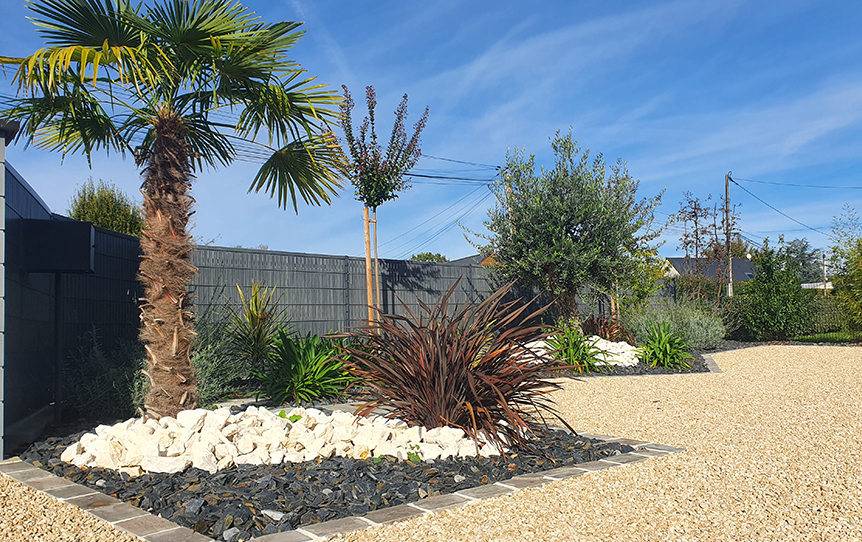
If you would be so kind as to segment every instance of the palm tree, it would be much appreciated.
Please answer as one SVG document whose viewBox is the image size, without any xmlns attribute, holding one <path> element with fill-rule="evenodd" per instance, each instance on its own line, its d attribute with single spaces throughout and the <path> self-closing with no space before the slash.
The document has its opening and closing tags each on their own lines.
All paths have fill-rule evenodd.
<svg viewBox="0 0 862 542">
<path fill-rule="evenodd" d="M 194 333 L 188 282 L 197 270 L 188 260 L 193 246 L 187 227 L 194 199 L 188 194 L 193 174 L 204 166 L 228 165 L 241 154 L 253 153 L 264 160 L 249 190 L 268 192 L 285 209 L 290 200 L 296 212 L 298 195 L 308 204 L 328 204 L 337 187 L 343 156 L 326 122 L 337 117 L 338 96 L 317 86 L 286 53 L 302 36 L 294 22 L 262 23 L 252 12 L 229 0 L 164 0 L 151 7 L 134 6 L 127 0 L 34 0 L 29 3 L 34 22 L 48 45 L 25 58 L 0 57 L 0 63 L 17 66 L 18 95 L 9 99 L 0 117 L 21 122 L 21 136 L 40 148 L 88 157 L 97 150 L 133 155 L 142 172 L 145 222 L 139 278 L 144 288 L 140 335 L 148 354 L 146 375 L 151 379 L 144 415 L 159 418 L 196 405 L 196 385 L 190 361 L 190 348 Z"/>
</svg>

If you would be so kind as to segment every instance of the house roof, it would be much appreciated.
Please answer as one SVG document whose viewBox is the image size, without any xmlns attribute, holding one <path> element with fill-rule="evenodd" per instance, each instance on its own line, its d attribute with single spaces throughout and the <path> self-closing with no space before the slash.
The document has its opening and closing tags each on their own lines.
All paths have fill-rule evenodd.
<svg viewBox="0 0 862 542">
<path fill-rule="evenodd" d="M 718 261 L 708 258 L 695 258 L 675 257 L 666 259 L 676 272 L 681 275 L 690 275 L 701 274 L 706 277 L 714 280 L 717 279 L 720 270 L 724 274 L 727 264 L 726 260 Z M 754 264 L 746 258 L 733 258 L 732 262 L 733 280 L 736 282 L 746 282 L 752 279 L 756 273 Z M 672 272 L 670 276 L 676 276 Z"/>
</svg>

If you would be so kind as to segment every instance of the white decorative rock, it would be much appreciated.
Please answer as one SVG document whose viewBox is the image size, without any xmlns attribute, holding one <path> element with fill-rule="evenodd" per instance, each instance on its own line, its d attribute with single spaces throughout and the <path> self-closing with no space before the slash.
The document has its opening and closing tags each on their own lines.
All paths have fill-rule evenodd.
<svg viewBox="0 0 862 542">
<path fill-rule="evenodd" d="M 182 472 L 191 465 L 192 460 L 185 456 L 172 457 L 148 456 L 143 458 L 140 466 L 143 470 L 148 472 L 169 473 L 173 473 Z"/>
<path fill-rule="evenodd" d="M 203 426 L 208 413 L 208 411 L 204 409 L 196 409 L 192 410 L 185 410 L 178 413 L 176 418 L 179 425 L 188 430 L 195 431 L 199 431 Z"/>
</svg>

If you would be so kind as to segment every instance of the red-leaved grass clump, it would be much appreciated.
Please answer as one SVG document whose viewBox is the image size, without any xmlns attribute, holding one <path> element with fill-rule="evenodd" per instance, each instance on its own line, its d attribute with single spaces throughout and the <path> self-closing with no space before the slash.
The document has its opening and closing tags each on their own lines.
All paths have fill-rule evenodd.
<svg viewBox="0 0 862 542">
<path fill-rule="evenodd" d="M 559 417 L 548 394 L 562 387 L 552 380 L 559 374 L 570 374 L 571 366 L 530 350 L 528 343 L 545 337 L 537 318 L 547 307 L 527 313 L 533 303 L 517 306 L 519 301 L 503 301 L 513 284 L 507 285 L 479 304 L 471 303 L 450 309 L 449 299 L 457 287 L 457 282 L 432 308 L 421 302 L 416 315 L 404 305 L 407 317 L 381 313 L 377 326 L 367 326 L 347 334 L 353 340 L 343 347 L 348 359 L 348 370 L 372 389 L 373 400 L 365 404 L 356 414 L 365 415 L 381 405 L 393 408 L 390 417 L 428 428 L 447 426 L 461 428 L 471 439 L 487 439 L 502 452 L 504 447 L 515 445 L 528 448 L 531 434 L 545 430 L 530 420 L 544 420 L 543 413 Z"/>
</svg>

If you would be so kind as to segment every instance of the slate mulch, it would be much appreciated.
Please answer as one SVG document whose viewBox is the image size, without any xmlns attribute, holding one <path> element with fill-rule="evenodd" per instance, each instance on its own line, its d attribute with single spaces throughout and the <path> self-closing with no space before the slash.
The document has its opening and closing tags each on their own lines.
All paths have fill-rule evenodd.
<svg viewBox="0 0 862 542">
<path fill-rule="evenodd" d="M 229 541 L 294 529 L 304 525 L 363 514 L 367 512 L 508 479 L 514 476 L 563 467 L 632 451 L 630 446 L 594 440 L 560 431 L 553 431 L 534 442 L 540 454 L 515 449 L 504 457 L 447 459 L 415 463 L 387 457 L 371 460 L 340 458 L 274 465 L 232 467 L 213 474 L 192 468 L 178 474 L 148 474 L 135 478 L 104 468 L 78 468 L 59 460 L 61 452 L 84 432 L 62 437 L 52 437 L 31 446 L 20 458 L 71 481 L 90 487 L 208 536 Z"/>
</svg>

